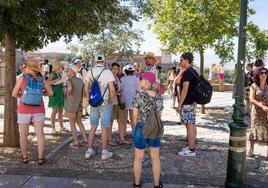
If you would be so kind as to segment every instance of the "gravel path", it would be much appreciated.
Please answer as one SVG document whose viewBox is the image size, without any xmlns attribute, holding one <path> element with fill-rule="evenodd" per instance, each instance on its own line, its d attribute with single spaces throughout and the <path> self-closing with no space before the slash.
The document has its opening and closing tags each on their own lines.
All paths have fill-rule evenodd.
<svg viewBox="0 0 268 188">
<path fill-rule="evenodd" d="M 185 138 L 186 132 L 184 126 L 178 124 L 179 118 L 175 111 L 171 108 L 171 102 L 165 99 L 165 108 L 163 112 L 163 119 L 165 126 L 165 134 L 161 142 L 161 174 L 163 182 L 187 184 L 203 185 L 222 186 L 224 183 L 226 172 L 228 149 L 229 129 L 228 124 L 231 120 L 231 114 L 233 101 L 230 92 L 222 93 L 215 92 L 212 101 L 209 105 L 205 115 L 198 113 L 197 120 L 198 129 L 197 144 L 197 156 L 188 158 L 178 156 L 177 153 L 185 144 Z M 132 164 L 134 157 L 134 149 L 132 145 L 117 146 L 112 148 L 115 157 L 106 161 L 101 161 L 100 156 L 100 132 L 98 129 L 95 143 L 98 154 L 89 160 L 84 160 L 84 155 L 87 148 L 83 147 L 78 150 L 72 150 L 67 146 L 56 155 L 53 160 L 41 168 L 34 166 L 24 167 L 22 173 L 22 166 L 0 167 L 0 172 L 8 174 L 26 174 L 67 177 L 92 178 L 112 180 L 117 180 L 132 181 Z M 268 182 L 268 162 L 264 160 L 267 151 L 267 147 L 262 145 L 256 145 L 256 151 L 257 157 L 254 159 L 247 159 L 247 180 L 250 187 L 264 187 Z M 144 168 L 142 177 L 144 181 L 151 181 L 151 162 L 147 148 L 143 166 Z M 115 123 L 113 138 L 118 141 L 117 125 Z M 128 131 L 130 135 L 130 126 L 128 126 Z M 87 127 L 89 122 L 87 119 L 86 123 Z"/>
</svg>

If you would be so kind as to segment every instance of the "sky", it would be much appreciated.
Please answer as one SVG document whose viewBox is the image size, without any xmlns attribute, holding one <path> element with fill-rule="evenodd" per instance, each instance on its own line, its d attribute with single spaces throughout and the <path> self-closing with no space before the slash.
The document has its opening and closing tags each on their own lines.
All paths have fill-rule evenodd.
<svg viewBox="0 0 268 188">
<path fill-rule="evenodd" d="M 147 27 L 148 22 L 142 21 L 138 22 L 134 22 L 134 28 L 136 28 L 140 29 L 144 31 L 144 36 L 143 36 L 145 40 L 142 44 L 140 50 L 142 52 L 153 52 L 158 55 L 162 54 L 161 53 L 160 48 L 161 50 L 161 46 L 160 42 L 152 31 L 153 30 L 148 30 Z M 248 21 L 252 21 L 259 26 L 261 30 L 268 29 L 268 0 L 256 0 L 254 1 L 249 3 L 250 8 L 251 7 L 256 11 L 255 15 L 251 16 L 248 20 Z M 47 46 L 43 48 L 38 50 L 38 51 L 43 52 L 63 52 L 67 53 L 69 52 L 66 47 L 67 47 L 66 43 L 64 42 L 62 37 L 58 42 L 51 43 L 47 45 Z M 207 68 L 210 64 L 214 63 L 218 63 L 220 60 L 215 54 L 213 50 L 208 48 L 205 52 L 205 65 Z M 227 68 L 233 68 L 235 62 L 233 62 L 226 65 Z M 194 54 L 196 63 L 197 62 L 199 62 L 199 56 L 198 54 Z M 177 60 L 178 56 L 173 55 L 172 58 L 173 60 Z M 77 39 L 73 39 L 72 43 L 77 43 Z M 238 39 L 239 38 L 234 39 L 237 45 L 237 43 Z M 238 50 L 235 50 L 235 56 L 236 58 L 237 51 Z M 238 48 L 236 44 L 235 48 L 236 49 Z"/>
</svg>

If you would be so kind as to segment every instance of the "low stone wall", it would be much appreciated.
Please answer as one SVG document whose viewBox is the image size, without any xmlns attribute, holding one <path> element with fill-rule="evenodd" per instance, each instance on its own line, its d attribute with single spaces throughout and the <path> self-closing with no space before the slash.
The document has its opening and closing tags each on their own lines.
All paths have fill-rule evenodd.
<svg viewBox="0 0 268 188">
<path fill-rule="evenodd" d="M 234 85 L 235 84 L 224 84 L 223 87 L 223 91 L 233 91 Z M 219 84 L 214 84 L 213 87 L 214 91 L 219 91 Z"/>
</svg>

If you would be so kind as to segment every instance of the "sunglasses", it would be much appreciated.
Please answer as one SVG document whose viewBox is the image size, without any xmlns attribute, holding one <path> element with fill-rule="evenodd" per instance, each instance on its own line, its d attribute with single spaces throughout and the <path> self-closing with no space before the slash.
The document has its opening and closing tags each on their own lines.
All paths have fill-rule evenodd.
<svg viewBox="0 0 268 188">
<path fill-rule="evenodd" d="M 267 75 L 267 72 L 260 72 L 260 75 Z"/>
</svg>

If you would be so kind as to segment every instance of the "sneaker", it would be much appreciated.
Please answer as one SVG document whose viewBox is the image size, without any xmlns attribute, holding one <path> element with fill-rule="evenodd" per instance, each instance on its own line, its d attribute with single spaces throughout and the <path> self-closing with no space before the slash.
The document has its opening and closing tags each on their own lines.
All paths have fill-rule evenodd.
<svg viewBox="0 0 268 188">
<path fill-rule="evenodd" d="M 111 151 L 107 150 L 103 150 L 102 153 L 102 160 L 106 160 L 112 157 L 113 155 L 113 153 Z"/>
<path fill-rule="evenodd" d="M 189 150 L 185 150 L 178 153 L 178 155 L 183 156 L 187 156 L 192 157 L 196 156 L 196 150 L 194 151 L 192 151 L 188 149 Z"/>
<path fill-rule="evenodd" d="M 182 147 L 182 151 L 184 151 L 189 150 L 189 147 L 187 146 L 183 148 Z"/>
<path fill-rule="evenodd" d="M 55 128 L 52 128 L 51 132 L 53 133 L 51 134 L 57 134 L 58 133 Z"/>
<path fill-rule="evenodd" d="M 90 158 L 96 154 L 94 150 L 92 149 L 93 148 L 89 149 L 86 151 L 85 158 L 88 159 Z"/>
</svg>

